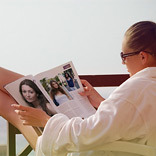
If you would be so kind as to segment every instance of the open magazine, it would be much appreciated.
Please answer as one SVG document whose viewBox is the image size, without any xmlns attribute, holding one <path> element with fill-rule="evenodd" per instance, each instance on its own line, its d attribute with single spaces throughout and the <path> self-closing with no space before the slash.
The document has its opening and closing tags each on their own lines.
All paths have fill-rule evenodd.
<svg viewBox="0 0 156 156">
<path fill-rule="evenodd" d="M 47 71 L 38 74 L 34 76 L 30 75 L 21 78 L 4 86 L 4 87 L 20 105 L 31 106 L 36 108 L 40 108 L 44 110 L 47 114 L 51 116 L 54 114 L 58 113 L 62 113 L 66 115 L 70 118 L 75 117 L 80 117 L 85 118 L 95 113 L 96 110 L 94 108 L 90 103 L 87 97 L 84 97 L 78 94 L 83 91 L 83 87 L 81 83 L 77 73 L 74 67 L 72 62 L 69 62 L 64 64 Z"/>
</svg>

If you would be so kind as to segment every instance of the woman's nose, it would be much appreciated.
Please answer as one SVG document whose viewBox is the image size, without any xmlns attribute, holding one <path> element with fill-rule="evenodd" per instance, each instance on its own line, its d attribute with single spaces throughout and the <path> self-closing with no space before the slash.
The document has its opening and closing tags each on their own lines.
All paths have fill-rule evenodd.
<svg viewBox="0 0 156 156">
<path fill-rule="evenodd" d="M 125 61 L 123 60 L 122 59 L 122 64 L 125 65 Z"/>
<path fill-rule="evenodd" d="M 27 92 L 26 95 L 28 97 L 31 95 Z"/>
</svg>

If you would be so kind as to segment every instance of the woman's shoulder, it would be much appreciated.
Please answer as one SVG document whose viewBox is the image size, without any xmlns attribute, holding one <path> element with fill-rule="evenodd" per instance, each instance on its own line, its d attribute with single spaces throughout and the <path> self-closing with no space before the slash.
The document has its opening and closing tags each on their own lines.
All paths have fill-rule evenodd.
<svg viewBox="0 0 156 156">
<path fill-rule="evenodd" d="M 146 88 L 150 85 L 150 80 L 146 80 L 145 78 L 139 78 L 135 77 L 137 78 L 130 78 L 123 83 L 113 91 L 112 95 L 116 97 L 116 96 L 122 98 L 124 98 L 133 97 L 133 98 L 139 94 Z"/>
</svg>

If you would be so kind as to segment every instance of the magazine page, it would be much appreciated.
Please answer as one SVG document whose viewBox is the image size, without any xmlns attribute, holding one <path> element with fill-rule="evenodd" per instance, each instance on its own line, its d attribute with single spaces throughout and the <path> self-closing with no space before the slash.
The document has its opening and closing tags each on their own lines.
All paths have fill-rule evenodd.
<svg viewBox="0 0 156 156">
<path fill-rule="evenodd" d="M 57 113 L 62 113 L 66 115 L 70 118 L 79 116 L 80 117 L 85 118 L 95 113 L 96 112 L 95 108 L 91 105 L 87 97 L 84 97 L 78 94 L 83 91 L 83 87 L 81 83 L 77 73 L 74 67 L 72 62 L 69 62 L 49 70 L 36 75 L 35 78 L 36 82 L 40 87 L 44 93 L 44 94 L 50 103 Z"/>
<path fill-rule="evenodd" d="M 50 103 L 46 98 L 40 89 L 36 84 L 33 76 L 32 75 L 28 75 L 8 84 L 5 86 L 4 87 L 12 96 L 16 101 L 18 103 L 21 105 L 35 107 L 33 108 L 38 108 L 44 110 L 47 114 L 51 116 L 55 113 L 56 113 L 54 107 L 53 109 Z"/>
</svg>

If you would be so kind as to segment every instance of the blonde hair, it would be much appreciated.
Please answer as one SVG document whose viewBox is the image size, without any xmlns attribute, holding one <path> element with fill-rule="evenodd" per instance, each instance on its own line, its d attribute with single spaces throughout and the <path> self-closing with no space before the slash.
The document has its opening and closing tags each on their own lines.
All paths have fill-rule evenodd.
<svg viewBox="0 0 156 156">
<path fill-rule="evenodd" d="M 127 47 L 134 50 L 135 51 L 141 51 L 145 50 L 152 53 L 155 53 L 154 55 L 156 55 L 156 27 L 156 23 L 155 23 L 151 21 L 142 21 L 134 24 L 125 32 L 126 41 L 127 45 Z"/>
</svg>

